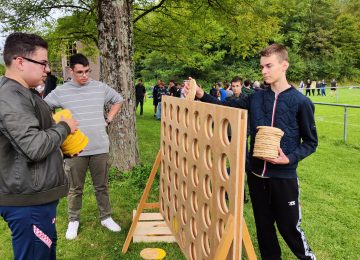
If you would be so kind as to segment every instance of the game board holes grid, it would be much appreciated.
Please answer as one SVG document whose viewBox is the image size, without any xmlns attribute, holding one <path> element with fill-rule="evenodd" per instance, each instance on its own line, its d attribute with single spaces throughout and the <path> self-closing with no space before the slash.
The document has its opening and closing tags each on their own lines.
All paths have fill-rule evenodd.
<svg viewBox="0 0 360 260">
<path fill-rule="evenodd" d="M 179 178 L 177 173 L 175 171 L 174 176 L 174 187 L 175 191 L 178 191 L 179 187 Z"/>
<path fill-rule="evenodd" d="M 227 119 L 223 119 L 220 124 L 220 139 L 224 146 L 225 144 L 226 146 L 230 144 L 229 135 L 230 132 L 231 134 L 231 127 L 230 123 Z"/>
<path fill-rule="evenodd" d="M 201 240 L 202 248 L 203 252 L 206 257 L 209 257 L 210 255 L 210 243 L 209 238 L 206 232 L 203 232 Z"/>
<path fill-rule="evenodd" d="M 227 155 L 223 153 L 220 157 L 219 169 L 220 173 L 220 178 L 224 181 L 225 181 L 229 180 L 229 176 L 231 171 L 229 157 L 228 159 Z"/>
<path fill-rule="evenodd" d="M 204 224 L 207 229 L 211 226 L 211 219 L 210 208 L 208 204 L 206 203 L 204 203 L 202 210 L 202 219 L 204 220 Z"/>
<path fill-rule="evenodd" d="M 195 139 L 193 139 L 192 146 L 192 154 L 194 159 L 197 160 L 199 158 L 199 154 L 200 154 L 198 141 L 195 137 Z"/>
<path fill-rule="evenodd" d="M 183 148 L 185 153 L 187 153 L 189 148 L 189 142 L 188 135 L 185 133 L 183 136 Z"/>
<path fill-rule="evenodd" d="M 175 133 L 175 141 L 177 146 L 181 145 L 180 144 L 180 138 L 179 129 L 176 128 Z"/>
<path fill-rule="evenodd" d="M 166 211 L 166 218 L 169 223 L 170 220 L 170 210 L 169 206 L 167 206 Z"/>
<path fill-rule="evenodd" d="M 180 212 L 181 220 L 183 225 L 186 225 L 187 223 L 187 211 L 185 205 L 182 205 Z"/>
<path fill-rule="evenodd" d="M 217 240 L 220 242 L 224 232 L 225 228 L 225 224 L 223 220 L 221 219 L 219 219 L 216 224 L 216 232 Z"/>
<path fill-rule="evenodd" d="M 185 202 L 187 200 L 188 196 L 188 194 L 187 185 L 185 181 L 183 181 L 181 185 L 181 192 L 182 198 Z"/>
<path fill-rule="evenodd" d="M 190 220 L 190 228 L 191 234 L 193 239 L 196 239 L 198 232 L 197 227 L 197 223 L 194 217 L 193 216 Z"/>
<path fill-rule="evenodd" d="M 214 121 L 211 115 L 209 114 L 208 113 L 206 120 L 205 128 L 205 132 L 207 136 L 208 139 L 213 137 L 214 132 L 213 127 L 214 129 Z"/>
<path fill-rule="evenodd" d="M 164 176 L 165 174 L 165 161 L 163 160 L 161 160 L 161 164 L 160 167 L 161 171 L 161 175 Z"/>
<path fill-rule="evenodd" d="M 165 146 L 165 141 L 163 141 L 162 144 L 162 154 L 164 157 L 165 153 L 166 148 L 165 150 L 165 148 L 166 144 Z"/>
<path fill-rule="evenodd" d="M 213 164 L 213 155 L 211 147 L 208 144 L 205 149 L 205 154 L 204 152 L 205 159 L 204 157 L 205 161 L 205 165 L 208 169 L 209 171 L 212 168 Z"/>
<path fill-rule="evenodd" d="M 163 176 L 161 179 L 161 189 L 162 193 L 165 193 L 165 182 Z"/>
<path fill-rule="evenodd" d="M 173 120 L 173 106 L 171 103 L 169 107 L 169 112 L 170 120 Z"/>
<path fill-rule="evenodd" d="M 163 122 L 162 129 L 162 133 L 165 138 L 166 136 L 166 131 L 167 127 L 166 129 L 166 124 L 167 123 Z"/>
<path fill-rule="evenodd" d="M 179 125 L 180 121 L 180 107 L 178 104 L 176 107 L 176 121 Z"/>
<path fill-rule="evenodd" d="M 191 171 L 191 177 L 192 183 L 195 188 L 198 186 L 199 182 L 199 173 L 197 168 L 196 165 L 193 165 Z"/>
<path fill-rule="evenodd" d="M 190 117 L 188 108 L 185 108 L 184 115 L 184 124 L 186 128 L 189 126 L 190 121 Z"/>
<path fill-rule="evenodd" d="M 185 178 L 188 176 L 188 163 L 186 157 L 183 157 L 182 162 L 182 167 L 181 165 L 182 171 L 182 173 Z"/>
<path fill-rule="evenodd" d="M 179 167 L 180 162 L 180 158 L 178 153 L 179 152 L 175 151 L 175 166 L 177 170 Z"/>
<path fill-rule="evenodd" d="M 163 104 L 162 110 L 164 111 L 163 115 L 164 113 L 164 118 L 168 117 L 167 116 L 167 102 L 163 102 L 162 106 Z"/>
<path fill-rule="evenodd" d="M 164 199 L 165 198 L 161 197 L 161 209 L 163 213 L 165 211 L 164 204 Z"/>
<path fill-rule="evenodd" d="M 196 134 L 197 133 L 198 133 L 200 129 L 200 119 L 199 112 L 197 111 L 194 112 L 193 123 L 193 128 Z"/>
<path fill-rule="evenodd" d="M 174 210 L 176 214 L 178 210 L 178 199 L 175 193 L 173 200 L 174 198 Z"/>
<path fill-rule="evenodd" d="M 169 165 L 167 168 L 167 178 L 169 183 L 171 183 L 171 168 Z"/>
<path fill-rule="evenodd" d="M 192 243 L 190 245 L 189 251 L 190 249 L 190 259 L 193 260 L 197 260 L 196 249 L 195 245 L 196 244 Z"/>
<path fill-rule="evenodd" d="M 170 144 L 168 147 L 168 159 L 170 163 L 172 160 L 172 149 Z"/>
<path fill-rule="evenodd" d="M 191 207 L 194 214 L 196 214 L 198 210 L 198 197 L 195 191 L 193 191 L 191 195 Z"/>
<path fill-rule="evenodd" d="M 171 142 L 172 140 L 172 125 L 169 125 L 168 130 L 168 137 Z"/>
<path fill-rule="evenodd" d="M 220 209 L 221 213 L 225 215 L 226 214 L 229 212 L 229 201 L 228 194 L 226 190 L 223 186 L 221 186 L 217 193 L 217 200 L 218 208 Z"/>
<path fill-rule="evenodd" d="M 207 173 L 204 178 L 203 185 L 203 192 L 205 196 L 205 197 L 208 201 L 211 197 L 212 195 L 212 183 L 211 178 Z"/>
<path fill-rule="evenodd" d="M 167 199 L 170 203 L 171 201 L 171 191 L 169 186 L 167 186 Z"/>
<path fill-rule="evenodd" d="M 182 249 L 184 249 L 186 245 L 186 237 L 184 228 L 181 228 L 180 235 L 180 245 Z"/>
</svg>

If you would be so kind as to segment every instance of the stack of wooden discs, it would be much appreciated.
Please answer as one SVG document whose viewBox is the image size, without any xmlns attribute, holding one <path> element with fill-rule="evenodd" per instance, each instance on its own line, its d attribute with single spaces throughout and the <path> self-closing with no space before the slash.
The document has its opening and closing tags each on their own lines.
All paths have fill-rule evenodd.
<svg viewBox="0 0 360 260">
<path fill-rule="evenodd" d="M 281 139 L 284 134 L 284 133 L 281 129 L 274 127 L 264 126 L 260 126 L 256 128 L 258 129 L 258 131 L 256 135 L 253 156 L 255 157 L 262 158 L 266 158 L 273 159 L 278 157 L 278 147 L 280 147 L 280 143 Z"/>
<path fill-rule="evenodd" d="M 189 91 L 185 98 L 185 99 L 190 100 L 194 100 L 195 98 L 196 93 L 196 89 L 197 85 L 195 80 L 194 79 L 190 79 L 192 80 L 189 80 Z"/>
</svg>

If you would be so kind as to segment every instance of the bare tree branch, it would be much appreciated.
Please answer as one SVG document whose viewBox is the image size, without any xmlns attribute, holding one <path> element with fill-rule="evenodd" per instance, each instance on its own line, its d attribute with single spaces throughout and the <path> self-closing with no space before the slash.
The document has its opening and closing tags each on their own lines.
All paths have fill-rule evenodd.
<svg viewBox="0 0 360 260">
<path fill-rule="evenodd" d="M 159 4 L 152 7 L 144 12 L 134 19 L 133 23 L 135 24 L 137 21 L 149 13 L 153 11 L 154 11 L 162 6 L 166 0 L 161 0 Z"/>
</svg>

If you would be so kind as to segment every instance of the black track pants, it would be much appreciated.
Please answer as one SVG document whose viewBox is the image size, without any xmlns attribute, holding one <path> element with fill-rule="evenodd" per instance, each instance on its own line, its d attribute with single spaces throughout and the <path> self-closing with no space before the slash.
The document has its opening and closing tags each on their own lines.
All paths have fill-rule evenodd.
<svg viewBox="0 0 360 260">
<path fill-rule="evenodd" d="M 262 259 L 281 259 L 281 252 L 276 233 L 275 222 L 280 233 L 293 253 L 300 259 L 316 259 L 306 240 L 304 232 L 300 229 L 301 219 L 301 211 L 299 203 L 299 193 L 298 179 L 262 178 L 250 173 L 248 179 L 249 190 L 253 208 L 257 232 L 257 236 Z"/>
</svg>

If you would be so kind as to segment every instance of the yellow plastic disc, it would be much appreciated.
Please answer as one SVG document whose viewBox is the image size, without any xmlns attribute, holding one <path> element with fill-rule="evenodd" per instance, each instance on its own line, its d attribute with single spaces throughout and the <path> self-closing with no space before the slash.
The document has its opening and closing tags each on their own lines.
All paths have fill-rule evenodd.
<svg viewBox="0 0 360 260">
<path fill-rule="evenodd" d="M 57 124 L 61 119 L 62 116 L 63 118 L 66 119 L 72 118 L 72 112 L 71 114 L 70 110 L 66 109 L 63 109 L 59 111 L 54 114 L 53 117 L 54 120 Z"/>
<path fill-rule="evenodd" d="M 173 224 L 173 229 L 175 234 L 177 234 L 179 229 L 179 226 L 176 218 L 174 215 L 172 226 Z"/>
<path fill-rule="evenodd" d="M 151 260 L 160 260 L 166 257 L 166 253 L 163 249 L 157 248 L 145 248 L 140 252 L 140 256 L 144 259 Z"/>
<path fill-rule="evenodd" d="M 61 148 L 64 154 L 72 156 L 78 154 L 87 146 L 88 142 L 88 137 L 78 129 L 73 134 L 69 134 L 62 145 L 61 144 Z M 70 110 L 66 109 L 62 109 L 53 115 L 53 118 L 57 124 L 61 119 L 61 118 L 66 119 L 72 118 L 72 114 Z"/>
</svg>

